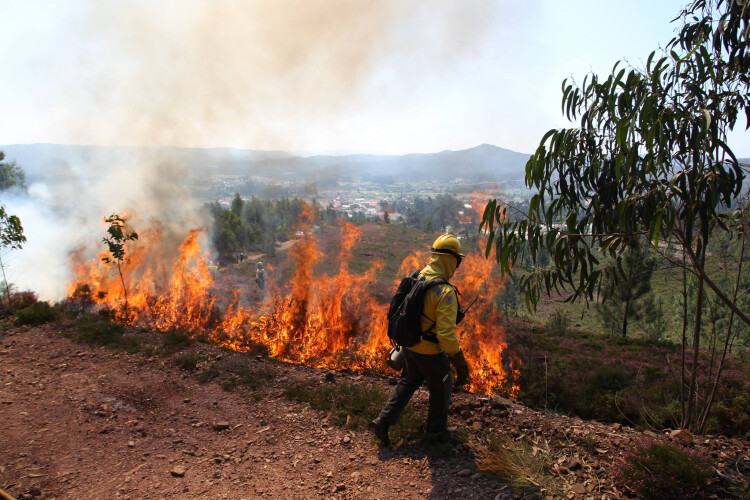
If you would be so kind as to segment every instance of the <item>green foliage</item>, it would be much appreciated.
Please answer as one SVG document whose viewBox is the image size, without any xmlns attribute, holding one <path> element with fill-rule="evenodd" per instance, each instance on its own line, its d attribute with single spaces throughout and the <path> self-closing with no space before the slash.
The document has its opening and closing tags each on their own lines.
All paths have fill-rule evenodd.
<svg viewBox="0 0 750 500">
<path fill-rule="evenodd" d="M 407 225 L 421 229 L 427 232 L 432 232 L 448 226 L 458 227 L 461 221 L 459 213 L 465 210 L 462 201 L 449 194 L 438 194 L 434 198 L 430 196 L 423 198 L 419 197 L 412 199 L 399 199 L 392 202 L 393 209 L 404 217 Z"/>
<path fill-rule="evenodd" d="M 724 401 L 718 402 L 714 414 L 715 421 L 717 429 L 732 429 L 739 434 L 744 434 L 750 431 L 750 395 L 746 392 L 738 393 Z"/>
<path fill-rule="evenodd" d="M 226 261 L 233 252 L 246 249 L 259 250 L 268 255 L 275 255 L 275 246 L 277 241 L 286 241 L 292 237 L 303 213 L 312 213 L 312 219 L 308 223 L 321 223 L 329 218 L 329 214 L 322 209 L 316 200 L 310 206 L 302 199 L 281 198 L 277 200 L 263 199 L 254 196 L 245 201 L 237 193 L 229 209 L 225 209 L 217 202 L 208 204 L 204 207 L 213 219 L 212 243 Z M 334 210 L 332 219 L 336 219 Z"/>
<path fill-rule="evenodd" d="M 15 162 L 5 162 L 5 153 L 0 150 L 0 192 L 14 187 L 18 187 L 25 190 L 26 189 L 25 182 L 25 173 L 21 167 L 17 166 Z"/>
<path fill-rule="evenodd" d="M 17 249 L 21 249 L 23 245 L 26 241 L 20 219 L 17 216 L 8 214 L 4 205 L 0 205 L 0 248 Z"/>
<path fill-rule="evenodd" d="M 184 353 L 178 356 L 175 360 L 175 364 L 182 369 L 190 371 L 193 371 L 197 369 L 197 365 L 205 358 L 197 353 L 190 352 L 188 353 Z"/>
<path fill-rule="evenodd" d="M 200 383 L 206 383 L 212 380 L 219 378 L 223 379 L 221 384 L 223 389 L 229 391 L 239 386 L 245 387 L 250 390 L 257 390 L 267 385 L 270 380 L 272 380 L 272 375 L 252 367 L 246 359 L 233 357 L 228 359 L 222 360 L 212 363 L 210 367 L 199 374 L 198 379 Z"/>
<path fill-rule="evenodd" d="M 627 248 L 621 262 L 623 273 L 622 279 L 615 281 L 605 280 L 605 285 L 602 289 L 602 296 L 601 303 L 596 306 L 605 329 L 613 334 L 621 334 L 624 338 L 627 334 L 628 328 L 632 323 L 646 318 L 648 313 L 656 314 L 652 309 L 651 283 L 651 279 L 657 263 L 656 258 L 648 257 L 645 250 L 641 245 L 637 243 Z"/>
<path fill-rule="evenodd" d="M 690 449 L 680 447 L 664 442 L 653 441 L 642 443 L 625 453 L 615 466 L 613 477 L 620 486 L 636 493 L 641 498 L 655 500 L 705 498 L 708 484 L 713 474 L 712 468 L 708 460 Z"/>
<path fill-rule="evenodd" d="M 367 385 L 344 382 L 336 384 L 321 384 L 312 381 L 288 385 L 285 391 L 287 397 L 310 404 L 314 409 L 327 412 L 334 423 L 340 426 L 349 426 L 353 428 L 366 427 L 379 413 L 387 398 L 387 394 L 379 387 Z"/>
<path fill-rule="evenodd" d="M 37 325 L 49 322 L 55 320 L 55 310 L 46 302 L 36 302 L 24 308 L 20 309 L 15 312 L 16 318 L 16 323 L 19 325 Z"/>
<path fill-rule="evenodd" d="M 73 326 L 73 330 L 72 336 L 76 341 L 93 345 L 117 345 L 121 343 L 124 332 L 123 325 L 113 322 L 109 317 L 102 315 L 96 316 L 89 316 L 79 319 Z"/>
<path fill-rule="evenodd" d="M 124 297 L 124 309 L 125 319 L 128 320 L 128 308 L 127 289 L 122 270 L 122 265 L 126 259 L 125 243 L 129 241 L 134 241 L 138 239 L 138 235 L 135 231 L 127 232 L 125 226 L 127 220 L 113 213 L 110 217 L 104 219 L 105 223 L 110 224 L 106 232 L 110 235 L 102 240 L 106 246 L 111 256 L 102 257 L 102 261 L 109 264 L 115 264 L 119 275 Z"/>
<path fill-rule="evenodd" d="M 721 211 L 739 195 L 748 167 L 740 164 L 726 143 L 727 132 L 734 129 L 740 111 L 749 115 L 750 59 L 746 32 L 742 31 L 750 18 L 750 10 L 731 0 L 690 3 L 683 16 L 684 27 L 661 56 L 651 53 L 644 69 L 614 67 L 611 75 L 602 81 L 597 75 L 589 75 L 580 86 L 564 81 L 562 108 L 569 120 L 580 120 L 580 128 L 551 130 L 543 137 L 538 148 L 526 166 L 526 184 L 537 191 L 530 201 L 528 212 L 518 219 L 506 217 L 506 209 L 494 199 L 485 208 L 482 226 L 489 230 L 488 256 L 494 244 L 501 269 L 508 274 L 526 242 L 535 261 L 542 247 L 553 255 L 553 268 L 538 268 L 520 278 L 530 308 L 536 305 L 541 292 L 560 288 L 571 289 L 570 300 L 582 297 L 592 300 L 604 279 L 614 282 L 622 280 L 621 255 L 639 235 L 656 248 L 660 240 L 676 239 L 687 252 L 688 264 L 700 275 L 705 275 L 702 253 L 714 229 L 726 226 Z M 708 279 L 705 283 L 731 308 L 731 301 Z M 613 262 L 601 266 L 598 251 L 611 258 Z M 734 307 L 736 315 L 750 325 L 748 316 Z M 724 29 L 713 31 L 712 24 L 720 20 Z"/>
<path fill-rule="evenodd" d="M 128 233 L 125 229 L 126 220 L 115 213 L 109 217 L 104 219 L 105 223 L 110 224 L 107 229 L 108 237 L 103 238 L 103 242 L 107 247 L 111 257 L 103 257 L 102 260 L 106 263 L 115 263 L 119 266 L 125 259 L 125 249 L 124 244 L 128 241 L 133 241 L 138 239 L 138 234 L 134 231 Z"/>
<path fill-rule="evenodd" d="M 8 298 L 7 305 L 7 309 L 12 312 L 13 310 L 13 304 L 10 286 L 5 273 L 5 266 L 2 260 L 1 250 L 6 249 L 21 249 L 26 240 L 20 220 L 17 216 L 7 213 L 4 205 L 0 205 L 0 269 L 2 272 L 3 280 L 5 287 L 4 294 Z"/>
<path fill-rule="evenodd" d="M 162 350 L 166 353 L 172 353 L 180 351 L 193 344 L 193 340 L 189 335 L 173 327 L 161 333 L 161 338 Z"/>
<path fill-rule="evenodd" d="M 682 348 L 687 349 L 688 316 L 693 316 L 691 363 L 698 367 L 704 307 L 708 290 L 731 312 L 731 318 L 750 327 L 750 313 L 738 306 L 738 287 L 723 288 L 707 264 L 707 248 L 715 232 L 728 231 L 747 244 L 747 227 L 730 210 L 739 200 L 750 166 L 739 162 L 726 141 L 743 111 L 750 128 L 750 11 L 745 2 L 733 0 L 693 0 L 681 13 L 682 28 L 660 53 L 651 52 L 643 69 L 615 63 L 610 76 L 588 75 L 581 84 L 563 81 L 562 111 L 570 121 L 581 123 L 579 127 L 549 130 L 526 165 L 526 185 L 537 192 L 530 200 L 527 213 L 508 218 L 508 207 L 493 199 L 486 205 L 481 227 L 490 233 L 485 251 L 488 257 L 493 250 L 503 273 L 510 273 L 526 247 L 537 264 L 543 248 L 552 255 L 553 267 L 534 267 L 518 279 L 529 309 L 535 309 L 541 293 L 567 291 L 569 300 L 594 300 L 606 282 L 614 286 L 629 278 L 623 266 L 627 249 L 640 239 L 646 241 L 667 262 L 697 277 L 696 307 L 683 309 Z M 724 358 L 721 353 L 718 371 L 704 397 L 699 397 L 698 369 L 694 369 L 680 382 L 688 389 L 680 393 L 685 406 L 680 426 L 701 431 L 707 421 L 719 385 Z M 625 311 L 622 333 L 626 331 L 628 315 Z"/>
<path fill-rule="evenodd" d="M 560 335 L 565 334 L 569 327 L 570 322 L 565 309 L 561 307 L 557 307 L 553 313 L 548 319 L 546 326 L 548 330 L 552 333 L 556 335 Z"/>
</svg>

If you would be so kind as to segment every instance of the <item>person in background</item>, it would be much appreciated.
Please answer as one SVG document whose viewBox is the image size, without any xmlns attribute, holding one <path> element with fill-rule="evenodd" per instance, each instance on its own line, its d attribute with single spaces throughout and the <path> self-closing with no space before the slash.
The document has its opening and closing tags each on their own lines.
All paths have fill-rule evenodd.
<svg viewBox="0 0 750 500">
<path fill-rule="evenodd" d="M 256 266 L 256 276 L 255 281 L 261 291 L 264 290 L 265 282 L 265 270 L 263 267 L 262 262 L 258 262 Z"/>
</svg>

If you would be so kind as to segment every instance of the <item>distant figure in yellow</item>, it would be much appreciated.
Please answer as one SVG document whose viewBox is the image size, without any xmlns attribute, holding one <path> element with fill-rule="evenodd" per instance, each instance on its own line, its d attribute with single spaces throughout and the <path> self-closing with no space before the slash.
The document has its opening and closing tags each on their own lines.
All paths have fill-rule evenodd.
<svg viewBox="0 0 750 500">
<path fill-rule="evenodd" d="M 255 281 L 261 291 L 264 290 L 265 284 L 265 270 L 263 267 L 262 262 L 258 262 L 256 268 L 256 276 Z"/>
</svg>

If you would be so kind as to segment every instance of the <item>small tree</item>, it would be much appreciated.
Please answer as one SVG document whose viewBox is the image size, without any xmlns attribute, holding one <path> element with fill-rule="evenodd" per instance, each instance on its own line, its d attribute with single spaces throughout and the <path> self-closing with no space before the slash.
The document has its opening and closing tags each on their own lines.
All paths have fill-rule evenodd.
<svg viewBox="0 0 750 500">
<path fill-rule="evenodd" d="M 26 238 L 23 233 L 23 228 L 20 220 L 17 216 L 8 214 L 4 206 L 0 204 L 0 250 L 7 248 L 10 249 L 21 249 L 24 242 L 26 242 Z M 2 254 L 0 251 L 0 269 L 2 270 L 3 280 L 5 284 L 5 291 L 7 296 L 9 312 L 13 313 L 10 286 L 6 277 L 5 268 L 2 258 Z"/>
<path fill-rule="evenodd" d="M 25 190 L 26 189 L 25 182 L 25 174 L 22 168 L 18 166 L 13 161 L 7 162 L 4 161 L 5 157 L 4 151 L 0 151 L 0 191 L 2 191 L 14 187 L 18 187 Z"/>
<path fill-rule="evenodd" d="M 687 314 L 694 314 L 689 389 L 681 394 L 683 406 L 682 427 L 694 425 L 704 295 L 710 290 L 735 319 L 750 326 L 750 313 L 737 305 L 741 294 L 720 288 L 706 264 L 706 248 L 714 232 L 734 230 L 727 210 L 740 195 L 750 166 L 739 162 L 727 142 L 728 133 L 736 127 L 743 112 L 750 127 L 750 9 L 744 0 L 691 0 L 681 14 L 682 28 L 662 53 L 651 52 L 643 68 L 614 66 L 611 74 L 602 80 L 595 74 L 586 77 L 581 85 L 567 81 L 563 83 L 562 109 L 567 118 L 580 126 L 547 131 L 526 167 L 526 184 L 537 191 L 522 218 L 508 218 L 504 206 L 496 200 L 488 202 L 481 225 L 488 230 L 487 256 L 494 246 L 502 271 L 507 273 L 527 243 L 535 262 L 541 248 L 549 250 L 555 267 L 534 269 L 519 278 L 529 307 L 534 307 L 542 291 L 570 289 L 570 301 L 580 297 L 591 300 L 603 283 L 624 280 L 622 260 L 626 250 L 638 237 L 647 242 L 661 257 L 697 279 L 697 303 L 693 311 L 683 310 L 682 373 L 686 372 Z M 678 252 L 663 252 L 659 242 L 673 243 Z M 601 254 L 611 257 L 611 262 L 600 263 Z"/>
<path fill-rule="evenodd" d="M 129 317 L 128 312 L 128 304 L 127 291 L 122 270 L 122 264 L 126 261 L 125 242 L 137 240 L 138 236 L 135 231 L 128 233 L 125 229 L 126 219 L 116 214 L 113 214 L 108 218 L 103 219 L 109 226 L 107 230 L 108 237 L 103 238 L 102 242 L 106 245 L 111 256 L 101 258 L 105 263 L 116 265 L 123 290 L 125 304 L 124 307 L 125 320 L 127 321 Z"/>
<path fill-rule="evenodd" d="M 620 281 L 607 283 L 602 289 L 603 295 L 602 300 L 597 309 L 605 326 L 612 332 L 619 332 L 624 339 L 627 335 L 629 322 L 642 320 L 650 309 L 646 305 L 646 299 L 651 290 L 651 280 L 656 264 L 655 259 L 647 257 L 643 247 L 639 244 L 635 244 L 627 250 L 623 260 L 623 277 Z"/>
</svg>

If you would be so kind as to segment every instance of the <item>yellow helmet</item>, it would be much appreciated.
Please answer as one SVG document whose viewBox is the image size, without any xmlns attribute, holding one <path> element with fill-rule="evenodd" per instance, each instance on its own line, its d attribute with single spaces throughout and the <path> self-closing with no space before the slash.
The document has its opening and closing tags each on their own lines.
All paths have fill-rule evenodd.
<svg viewBox="0 0 750 500">
<path fill-rule="evenodd" d="M 461 261 L 464 256 L 461 252 L 461 245 L 459 241 L 455 236 L 448 234 L 444 234 L 437 238 L 433 244 L 431 249 L 431 253 L 446 254 L 456 257 L 457 261 L 457 268 Z"/>
</svg>

